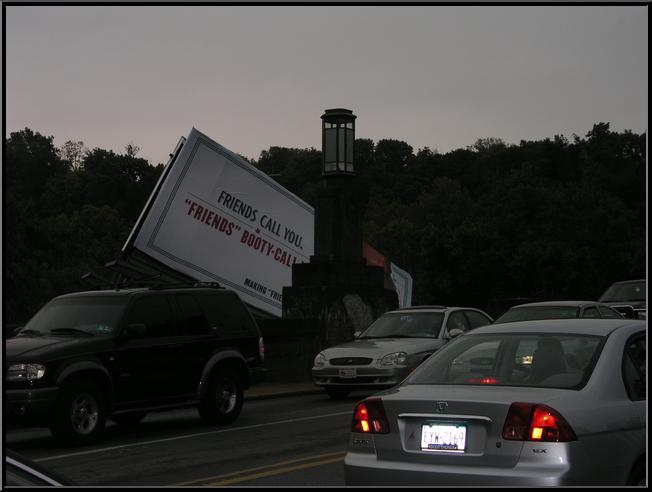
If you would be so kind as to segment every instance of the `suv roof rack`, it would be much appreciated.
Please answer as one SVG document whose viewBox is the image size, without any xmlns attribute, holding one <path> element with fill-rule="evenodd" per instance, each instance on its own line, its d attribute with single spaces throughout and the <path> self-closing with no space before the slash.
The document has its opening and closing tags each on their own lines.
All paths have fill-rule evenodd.
<svg viewBox="0 0 652 492">
<path fill-rule="evenodd" d="M 193 287 L 214 288 L 223 289 L 224 287 L 220 284 L 218 282 L 214 282 L 210 281 L 212 282 L 196 282 L 192 285 Z"/>
<path fill-rule="evenodd" d="M 448 306 L 438 305 L 419 305 L 417 306 L 412 306 L 400 308 L 395 309 L 398 310 L 410 310 L 429 309 L 446 309 L 447 307 Z"/>
<path fill-rule="evenodd" d="M 181 288 L 206 288 L 225 289 L 222 285 L 217 282 L 205 282 L 198 281 L 194 282 L 182 282 L 172 283 L 164 284 L 166 283 L 156 284 L 148 287 L 152 290 L 159 290 Z"/>
<path fill-rule="evenodd" d="M 96 289 L 111 289 L 120 290 L 136 288 L 146 288 L 152 290 L 159 290 L 179 288 L 206 288 L 225 289 L 220 283 L 213 281 L 196 281 L 192 280 L 184 281 L 171 281 L 165 278 L 159 273 L 155 273 L 138 278 L 122 276 L 111 281 L 91 271 L 80 277 Z"/>
</svg>

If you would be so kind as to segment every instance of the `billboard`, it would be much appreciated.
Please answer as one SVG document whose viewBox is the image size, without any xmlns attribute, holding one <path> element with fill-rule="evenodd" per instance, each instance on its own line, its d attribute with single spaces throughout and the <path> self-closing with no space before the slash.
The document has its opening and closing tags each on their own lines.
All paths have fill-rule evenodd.
<svg viewBox="0 0 652 492">
<path fill-rule="evenodd" d="M 156 194 L 151 197 L 147 213 L 142 213 L 138 229 L 132 235 L 135 248 L 170 267 L 199 281 L 215 281 L 238 292 L 243 301 L 273 315 L 282 316 L 282 287 L 291 285 L 291 268 L 294 263 L 309 261 L 314 245 L 314 209 L 259 170 L 197 130 L 193 128 L 174 162 L 170 164 Z"/>
<path fill-rule="evenodd" d="M 314 209 L 258 169 L 197 130 L 193 128 L 184 143 L 180 141 L 122 251 L 132 247 L 172 269 L 201 282 L 216 282 L 237 292 L 245 303 L 274 316 L 282 317 L 282 288 L 291 285 L 293 263 L 308 263 L 314 252 Z M 387 288 L 398 290 L 400 307 L 410 306 L 412 280 L 407 272 L 398 269 L 369 245 L 364 244 L 362 253 L 369 263 L 385 266 Z"/>
</svg>

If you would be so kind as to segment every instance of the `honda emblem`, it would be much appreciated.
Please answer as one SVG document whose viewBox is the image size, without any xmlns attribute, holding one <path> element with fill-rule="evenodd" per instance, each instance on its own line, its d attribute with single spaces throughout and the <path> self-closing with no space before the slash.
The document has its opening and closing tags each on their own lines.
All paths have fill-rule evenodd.
<svg viewBox="0 0 652 492">
<path fill-rule="evenodd" d="M 448 403 L 446 402 L 436 402 L 435 408 L 436 406 L 436 411 L 440 413 L 446 412 L 448 407 Z"/>
</svg>

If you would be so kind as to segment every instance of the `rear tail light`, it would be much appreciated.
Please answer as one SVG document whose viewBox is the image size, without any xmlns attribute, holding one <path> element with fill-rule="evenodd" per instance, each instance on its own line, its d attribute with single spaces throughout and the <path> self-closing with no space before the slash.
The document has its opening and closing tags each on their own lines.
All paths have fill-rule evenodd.
<svg viewBox="0 0 652 492">
<path fill-rule="evenodd" d="M 368 398 L 357 405 L 354 411 L 351 428 L 351 432 L 378 434 L 385 434 L 389 433 L 389 422 L 386 415 L 381 398 Z"/>
<path fill-rule="evenodd" d="M 550 442 L 563 442 L 576 441 L 577 437 L 570 425 L 557 411 L 543 404 L 524 403 L 518 402 L 511 405 L 503 427 L 502 437 L 506 440 Z"/>
<path fill-rule="evenodd" d="M 265 352 L 264 342 L 262 337 L 259 337 L 259 356 L 261 361 L 263 361 L 264 360 Z"/>
</svg>

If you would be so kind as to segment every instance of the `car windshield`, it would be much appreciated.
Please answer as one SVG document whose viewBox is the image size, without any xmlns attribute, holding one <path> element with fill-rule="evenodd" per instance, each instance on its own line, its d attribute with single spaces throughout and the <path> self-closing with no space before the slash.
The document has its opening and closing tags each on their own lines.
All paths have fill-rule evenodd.
<svg viewBox="0 0 652 492">
<path fill-rule="evenodd" d="M 465 335 L 449 343 L 425 362 L 406 380 L 405 384 L 474 385 L 545 387 L 575 389 L 582 388 L 590 376 L 602 346 L 603 338 L 596 336 L 557 334 L 508 333 L 502 334 Z"/>
<path fill-rule="evenodd" d="M 443 319 L 443 314 L 435 312 L 422 312 L 418 313 L 395 313 L 382 315 L 363 332 L 359 338 L 391 338 L 395 337 L 406 338 L 434 338 L 438 337 L 441 327 Z"/>
<path fill-rule="evenodd" d="M 614 302 L 637 301 L 646 301 L 646 296 L 645 281 L 636 282 L 621 284 L 614 284 L 607 289 L 600 299 L 601 302 Z"/>
<path fill-rule="evenodd" d="M 45 305 L 15 336 L 49 336 L 86 337 L 96 335 L 110 335 L 116 327 L 126 301 L 120 298 L 98 297 L 80 297 L 76 298 L 57 299 Z"/>
<path fill-rule="evenodd" d="M 578 307 L 572 306 L 532 306 L 528 307 L 516 307 L 509 310 L 497 319 L 494 324 L 507 322 L 532 320 L 555 319 L 574 318 L 578 317 Z"/>
</svg>

